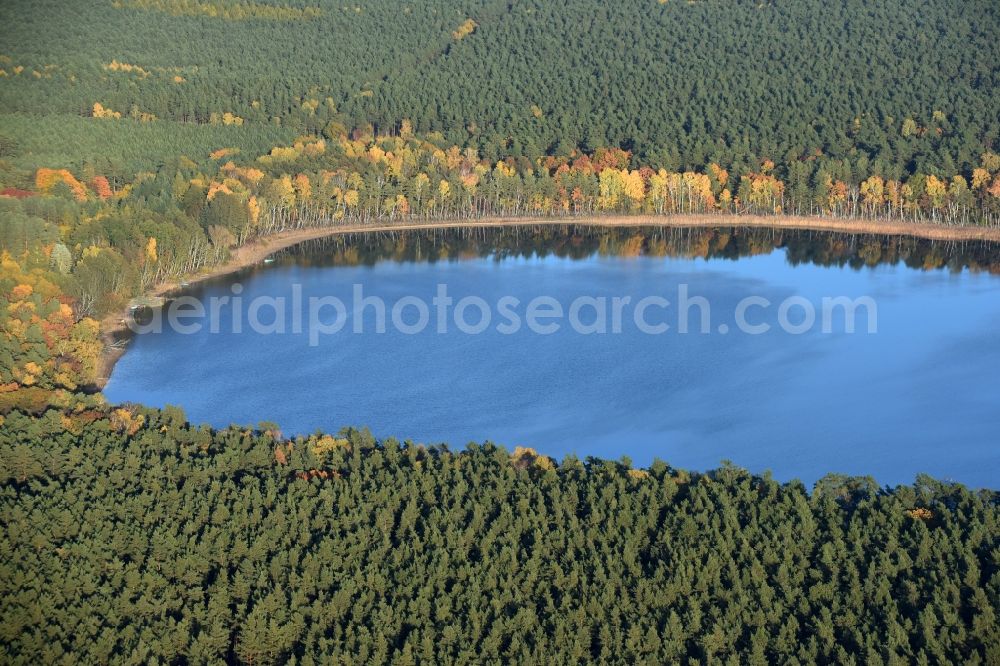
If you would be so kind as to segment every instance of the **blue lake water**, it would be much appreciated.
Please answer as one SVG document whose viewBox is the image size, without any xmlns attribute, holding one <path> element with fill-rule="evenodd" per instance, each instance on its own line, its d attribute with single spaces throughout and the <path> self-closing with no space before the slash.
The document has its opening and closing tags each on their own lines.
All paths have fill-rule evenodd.
<svg viewBox="0 0 1000 666">
<path fill-rule="evenodd" d="M 233 309 L 223 306 L 213 334 L 206 318 L 199 333 L 162 332 L 136 335 L 104 390 L 110 401 L 182 406 L 192 422 L 221 426 L 274 421 L 286 435 L 367 425 L 375 435 L 462 447 L 470 440 L 529 446 L 550 456 L 630 457 L 638 467 L 659 458 L 676 467 L 707 471 L 726 459 L 755 472 L 769 470 L 780 480 L 800 479 L 810 485 L 828 472 L 872 476 L 881 484 L 911 483 L 920 472 L 978 487 L 1000 488 L 1000 277 L 981 268 L 1000 254 L 998 247 L 941 245 L 907 239 L 739 230 L 604 230 L 560 228 L 471 234 L 427 233 L 337 239 L 283 253 L 272 264 L 197 286 L 189 294 L 208 304 L 213 297 L 234 296 L 233 284 L 239 283 L 244 305 L 261 296 L 286 298 L 285 333 L 254 333 L 244 313 L 241 333 L 233 333 Z M 557 332 L 543 335 L 528 329 L 526 303 L 543 296 L 553 298 L 566 312 L 576 298 L 666 298 L 672 305 L 647 307 L 643 321 L 672 327 L 660 335 L 638 330 L 632 307 L 622 307 L 621 332 L 612 333 L 611 306 L 606 307 L 608 333 L 581 334 L 563 317 Z M 454 300 L 479 296 L 492 309 L 490 325 L 479 335 L 460 332 L 448 312 L 448 332 L 439 333 L 433 300 L 441 284 Z M 292 304 L 298 293 L 307 311 L 310 297 L 336 297 L 346 305 L 344 328 L 310 343 L 308 314 L 301 333 L 294 333 Z M 843 315 L 831 317 L 831 333 L 821 330 L 823 297 L 871 298 L 877 307 L 877 332 L 869 334 L 866 309 L 856 312 L 856 333 L 845 333 Z M 429 323 L 424 331 L 411 335 L 392 326 L 391 307 L 407 296 L 429 305 Z M 352 307 L 356 285 L 387 303 L 387 332 L 375 333 L 375 308 L 365 310 L 359 335 Z M 681 286 L 710 304 L 710 330 L 701 333 L 701 309 L 691 306 L 688 334 L 679 333 L 678 297 Z M 814 306 L 818 321 L 798 335 L 782 330 L 777 309 L 789 297 L 799 297 L 787 315 L 792 325 L 804 320 L 803 298 Z M 497 303 L 504 297 L 518 298 L 521 329 L 501 333 Z M 735 320 L 738 303 L 749 296 L 771 302 L 746 309 L 747 321 L 772 327 L 766 334 L 743 333 Z M 401 310 L 404 325 L 419 324 L 416 305 Z M 580 307 L 581 323 L 596 323 L 595 308 Z M 332 326 L 337 312 L 328 306 L 316 320 Z M 259 320 L 270 323 L 274 309 L 262 306 Z M 477 324 L 480 310 L 470 307 L 464 320 Z"/>
</svg>

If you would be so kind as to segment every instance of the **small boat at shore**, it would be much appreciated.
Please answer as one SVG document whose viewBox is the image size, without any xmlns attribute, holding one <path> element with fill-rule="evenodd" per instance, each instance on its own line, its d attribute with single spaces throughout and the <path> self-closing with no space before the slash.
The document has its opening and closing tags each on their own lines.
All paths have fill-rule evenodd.
<svg viewBox="0 0 1000 666">
<path fill-rule="evenodd" d="M 129 306 L 130 311 L 134 312 L 141 309 L 162 307 L 166 301 L 165 297 L 148 295 L 135 298 L 130 301 Z"/>
</svg>

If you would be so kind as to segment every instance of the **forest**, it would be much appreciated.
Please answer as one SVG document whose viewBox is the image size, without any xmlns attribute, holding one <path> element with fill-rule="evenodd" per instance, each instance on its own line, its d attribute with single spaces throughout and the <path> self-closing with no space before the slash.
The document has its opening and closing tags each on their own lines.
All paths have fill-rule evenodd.
<svg viewBox="0 0 1000 666">
<path fill-rule="evenodd" d="M 321 0 L 109 0 L 81 5 L 52 0 L 13 0 L 0 7 L 4 57 L 0 65 L 0 109 L 42 117 L 55 126 L 67 116 L 91 116 L 96 102 L 111 112 L 155 122 L 280 126 L 296 134 L 317 134 L 330 126 L 392 134 L 408 118 L 416 133 L 442 132 L 449 143 L 476 148 L 491 163 L 509 156 L 530 158 L 617 146 L 656 170 L 698 171 L 713 162 L 741 174 L 768 158 L 778 166 L 780 178 L 827 169 L 833 178 L 857 183 L 872 175 L 898 180 L 915 173 L 968 177 L 982 152 L 996 147 L 1000 109 L 999 6 L 987 0 L 864 3 L 857 0 L 696 1 L 623 0 L 619 2 L 518 0 L 363 0 L 347 5 Z"/>
<path fill-rule="evenodd" d="M 857 185 L 829 178 L 815 185 L 780 180 L 771 161 L 746 174 L 732 174 L 714 162 L 702 171 L 671 172 L 630 166 L 635 156 L 619 148 L 600 148 L 592 154 L 499 160 L 491 165 L 473 148 L 447 144 L 440 135 L 418 136 L 405 124 L 396 136 L 299 137 L 289 145 L 274 145 L 259 155 L 247 155 L 228 145 L 194 159 L 182 155 L 168 159 L 154 171 L 141 171 L 130 178 L 89 163 L 77 171 L 40 167 L 29 173 L 27 180 L 0 191 L 0 210 L 6 222 L 0 230 L 0 245 L 22 269 L 46 271 L 76 299 L 78 315 L 100 317 L 117 310 L 151 287 L 225 262 L 234 249 L 280 232 L 312 227 L 431 220 L 640 214 L 654 216 L 701 214 L 739 215 L 817 214 L 858 219 L 948 224 L 1000 224 L 1000 155 L 985 151 L 968 181 L 960 175 L 946 181 L 933 175 L 915 175 L 902 182 L 873 175 Z M 114 119 L 97 122 L 134 122 Z"/>
<path fill-rule="evenodd" d="M 925 270 L 1000 271 L 995 245 L 949 246 L 902 238 L 734 231 L 741 215 L 837 217 L 883 223 L 1000 227 L 1000 5 L 990 1 L 648 0 L 359 0 L 346 4 L 320 0 L 11 0 L 0 4 L 0 517 L 0 659 L 6 663 L 745 663 L 1000 664 L 1000 493 L 920 477 L 909 486 L 880 487 L 870 478 L 827 477 L 811 489 L 726 466 L 695 474 L 658 461 L 645 470 L 623 460 L 553 460 L 535 451 L 483 443 L 426 446 L 377 438 L 361 429 L 291 438 L 269 423 L 216 430 L 188 423 L 181 409 L 108 404 L 97 385 L 108 350 L 107 323 L 156 287 L 222 265 L 240 248 L 275 234 L 309 228 L 495 218 L 719 215 L 720 227 L 673 234 L 649 228 L 585 233 L 569 226 L 518 235 L 442 235 L 435 240 L 435 259 L 499 252 L 531 256 L 534 234 L 558 235 L 562 252 L 734 257 L 786 248 L 790 261 L 860 267 L 899 262 Z M 417 234 L 395 233 L 323 240 L 336 262 L 405 260 L 424 249 Z"/>
<path fill-rule="evenodd" d="M 1000 158 L 996 151 L 1000 96 L 997 6 L 983 2 L 884 3 L 754 2 L 520 2 L 424 0 L 402 4 L 375 0 L 355 5 L 237 0 L 112 0 L 83 7 L 47 0 L 0 6 L 0 217 L 0 247 L 21 272 L 39 271 L 73 300 L 75 317 L 103 318 L 154 286 L 224 262 L 235 248 L 278 232 L 309 227 L 407 220 L 612 214 L 812 215 L 953 225 L 1000 225 Z"/>
<path fill-rule="evenodd" d="M 8 663 L 497 663 L 992 664 L 1000 657 L 1000 507 L 997 494 L 918 477 L 914 485 L 880 490 L 871 479 L 827 476 L 810 493 L 799 483 L 783 484 L 727 466 L 706 474 L 690 474 L 658 461 L 647 469 L 634 469 L 629 460 L 565 459 L 558 463 L 529 449 L 505 450 L 487 443 L 456 450 L 375 439 L 359 429 L 287 439 L 271 424 L 217 431 L 187 424 L 181 410 L 99 405 L 91 397 L 75 397 L 58 408 L 7 412 L 0 433 L 0 506 L 4 520 L 0 569 L 0 650 Z"/>
</svg>

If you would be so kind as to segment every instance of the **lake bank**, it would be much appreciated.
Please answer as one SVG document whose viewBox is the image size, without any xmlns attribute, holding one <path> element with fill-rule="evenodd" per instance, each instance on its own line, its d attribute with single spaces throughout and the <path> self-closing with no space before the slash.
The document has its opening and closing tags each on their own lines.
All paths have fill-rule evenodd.
<svg viewBox="0 0 1000 666">
<path fill-rule="evenodd" d="M 640 468 L 659 458 L 678 468 L 709 471 L 726 459 L 759 474 L 769 469 L 780 482 L 798 478 L 809 486 L 828 472 L 871 476 L 889 485 L 912 482 L 918 472 L 982 487 L 996 487 L 997 451 L 990 444 L 1000 423 L 988 407 L 1000 400 L 994 330 L 1000 322 L 1000 247 L 987 242 L 945 243 L 907 238 L 793 230 L 711 228 L 542 226 L 355 234 L 308 242 L 274 254 L 273 260 L 182 291 L 205 306 L 204 314 L 187 320 L 188 327 L 164 326 L 147 335 L 134 335 L 103 393 L 111 404 L 182 405 L 190 421 L 218 427 L 264 420 L 280 424 L 284 437 L 339 431 L 343 426 L 368 427 L 379 436 L 461 447 L 471 441 L 530 447 L 547 456 L 614 459 L 626 454 Z M 855 311 L 825 314 L 821 304 L 828 295 L 870 302 Z M 542 329 L 529 313 L 540 297 L 558 305 Z M 347 315 L 339 326 L 314 303 L 339 301 Z M 649 311 L 636 305 L 660 297 L 669 304 Z M 680 307 L 683 299 L 703 299 L 704 310 Z M 619 324 L 614 324 L 614 297 L 620 297 Z M 433 303 L 444 288 L 452 304 Z M 360 292 L 374 306 L 358 311 Z M 739 307 L 757 298 L 744 320 Z M 379 303 L 385 309 L 385 329 L 379 329 Z M 680 320 L 686 310 L 693 315 L 686 330 Z M 251 314 L 254 303 L 265 303 L 260 316 Z"/>
<path fill-rule="evenodd" d="M 290 230 L 262 238 L 233 250 L 227 262 L 180 280 L 173 280 L 158 284 L 146 293 L 143 298 L 162 299 L 191 284 L 228 275 L 261 262 L 270 255 L 303 242 L 342 234 L 435 229 L 554 225 L 620 228 L 637 227 L 748 227 L 913 237 L 941 241 L 981 241 L 1000 242 L 1000 228 L 946 226 L 926 223 L 812 217 L 703 214 L 674 216 L 640 215 L 588 216 L 555 218 L 542 217 L 494 218 L 474 220 L 443 220 L 384 222 L 317 227 Z M 101 334 L 104 350 L 100 359 L 95 389 L 104 389 L 117 361 L 127 351 L 122 339 L 128 335 L 127 311 L 110 314 L 101 321 Z"/>
</svg>

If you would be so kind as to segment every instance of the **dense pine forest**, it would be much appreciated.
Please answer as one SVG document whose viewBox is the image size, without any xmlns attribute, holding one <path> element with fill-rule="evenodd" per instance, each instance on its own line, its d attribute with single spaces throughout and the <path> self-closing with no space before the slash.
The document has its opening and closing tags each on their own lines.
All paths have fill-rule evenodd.
<svg viewBox="0 0 1000 666">
<path fill-rule="evenodd" d="M 695 476 L 657 462 L 646 470 L 633 469 L 628 460 L 551 460 L 530 450 L 474 445 L 461 452 L 374 439 L 362 430 L 287 440 L 272 425 L 216 431 L 187 425 L 180 410 L 159 411 L 128 406 L 112 410 L 72 398 L 62 409 L 7 413 L 0 435 L 0 508 L 4 517 L 0 648 L 5 661 L 23 663 L 533 663 L 722 663 L 991 664 L 1000 659 L 999 496 L 925 479 L 887 493 L 868 479 L 825 478 L 810 493 L 799 483 L 785 485 L 729 467 Z"/>
<path fill-rule="evenodd" d="M 971 171 L 998 137 L 1000 7 L 987 0 L 864 3 L 856 0 L 622 1 L 422 0 L 403 3 L 381 0 L 342 4 L 315 0 L 109 0 L 81 5 L 54 0 L 14 1 L 0 7 L 4 57 L 0 102 L 5 111 L 41 116 L 55 126 L 66 116 L 91 116 L 95 102 L 123 116 L 203 124 L 231 122 L 281 126 L 295 133 L 318 133 L 330 125 L 389 134 L 408 118 L 417 133 L 441 131 L 449 143 L 477 148 L 491 163 L 508 156 L 562 155 L 612 146 L 628 150 L 654 169 L 699 170 L 713 162 L 740 173 L 768 158 L 789 172 L 824 164 L 837 177 L 859 181 L 874 174 L 895 180 L 916 172 L 947 177 Z"/>
<path fill-rule="evenodd" d="M 347 4 L 320 0 L 13 0 L 0 3 L 0 517 L 0 660 L 12 663 L 856 663 L 1000 663 L 1000 495 L 921 477 L 911 486 L 880 489 L 872 479 L 828 477 L 811 489 L 728 467 L 705 473 L 595 459 L 554 461 L 531 450 L 454 442 L 453 448 L 377 440 L 362 429 L 288 439 L 274 423 L 214 430 L 189 424 L 180 410 L 108 405 L 98 388 L 107 322 L 154 287 L 224 264 L 241 247 L 280 232 L 334 226 L 518 217 L 718 215 L 728 225 L 742 215 L 796 215 L 993 228 L 1000 225 L 1000 4 L 986 0 L 863 3 L 855 0 L 618 0 L 359 0 Z M 441 259 L 499 251 L 531 256 L 533 233 L 560 237 L 563 251 L 710 257 L 788 250 L 789 261 L 861 267 L 896 261 L 923 268 L 1000 272 L 995 246 L 944 246 L 903 238 L 814 236 L 701 229 L 674 236 L 644 229 L 585 234 L 568 226 L 512 236 L 449 236 L 434 243 Z M 326 240 L 339 261 L 360 263 L 411 256 L 414 236 L 395 234 Z"/>
<path fill-rule="evenodd" d="M 84 7 L 60 2 L 5 3 L 0 9 L 4 51 L 0 56 L 0 240 L 9 270 L 45 273 L 44 279 L 75 300 L 75 315 L 102 317 L 157 284 L 225 262 L 233 249 L 280 231 L 337 224 L 434 219 L 612 214 L 789 214 L 989 226 L 1000 225 L 1000 156 L 995 152 L 998 127 L 998 11 L 993 3 L 889 3 L 878 7 L 811 2 L 623 2 L 619 3 L 377 2 L 346 6 L 216 0 L 114 0 Z"/>
<path fill-rule="evenodd" d="M 1000 656 L 1000 493 L 919 477 L 913 486 L 880 489 L 873 479 L 827 476 L 810 491 L 799 483 L 783 484 L 730 467 L 695 475 L 660 462 L 638 470 L 630 462 L 567 458 L 558 463 L 534 451 L 473 444 L 463 449 L 376 440 L 364 430 L 288 438 L 273 424 L 215 430 L 188 424 L 180 410 L 107 405 L 102 396 L 80 391 L 93 381 L 101 348 L 93 319 L 74 317 L 76 304 L 37 270 L 26 272 L 6 258 L 0 301 L 4 374 L 0 379 L 0 542 L 6 555 L 0 569 L 0 654 L 11 663 L 472 663 L 517 661 L 523 663 L 995 663 Z M 921 269 L 1000 271 L 994 245 L 933 242 L 909 238 L 729 229 L 583 229 L 549 226 L 538 229 L 366 234 L 327 239 L 278 255 L 277 262 L 318 251 L 342 264 L 484 256 L 535 256 L 545 247 L 561 256 L 618 255 L 738 257 L 786 249 L 790 261 L 859 267 L 898 261 Z"/>
</svg>

